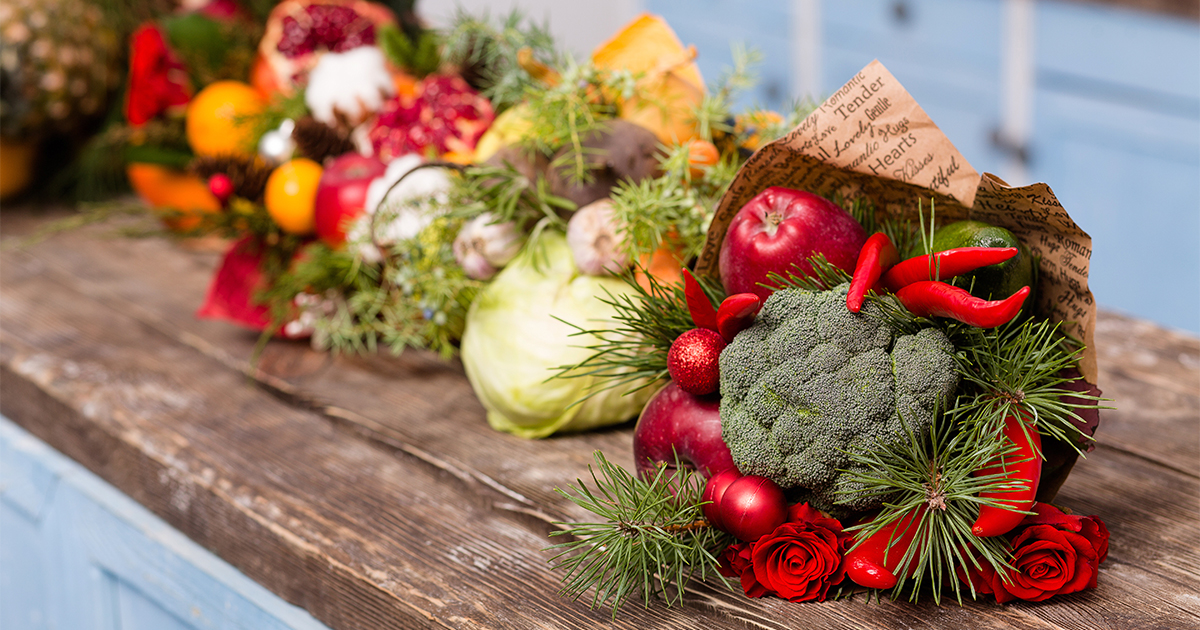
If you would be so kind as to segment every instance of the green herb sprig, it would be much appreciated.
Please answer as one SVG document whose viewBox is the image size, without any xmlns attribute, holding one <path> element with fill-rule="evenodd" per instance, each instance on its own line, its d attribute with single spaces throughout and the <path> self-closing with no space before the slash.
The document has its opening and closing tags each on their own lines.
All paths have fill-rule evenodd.
<svg viewBox="0 0 1200 630">
<path fill-rule="evenodd" d="M 518 63 L 518 51 L 527 47 L 535 57 L 551 63 L 559 57 L 547 24 L 539 24 L 527 19 L 520 11 L 515 9 L 503 17 L 494 21 L 489 15 L 475 16 L 460 9 L 444 35 L 443 59 L 462 68 L 499 113 L 523 101 L 529 89 L 537 87 L 535 81 Z"/>
</svg>

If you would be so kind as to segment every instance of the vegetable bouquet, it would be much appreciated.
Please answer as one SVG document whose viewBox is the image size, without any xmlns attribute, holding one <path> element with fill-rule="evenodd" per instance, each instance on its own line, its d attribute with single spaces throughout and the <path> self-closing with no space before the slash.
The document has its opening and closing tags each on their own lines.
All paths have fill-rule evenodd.
<svg viewBox="0 0 1200 630">
<path fill-rule="evenodd" d="M 562 523 L 567 542 L 552 546 L 568 597 L 593 592 L 592 604 L 618 607 L 631 597 L 680 603 L 687 580 L 715 575 L 751 597 L 775 596 L 800 602 L 885 590 L 895 597 L 1037 601 L 1094 587 L 1109 544 L 1104 522 L 1052 503 L 1076 458 L 1090 451 L 1104 400 L 1095 384 L 1094 355 L 1087 346 L 1094 314 L 1085 278 L 1062 273 L 1066 261 L 1047 242 L 1090 242 L 1041 185 L 1015 189 L 970 168 L 881 65 L 874 62 L 788 134 L 762 148 L 741 167 L 715 211 L 704 249 L 679 283 L 636 286 L 605 301 L 617 311 L 617 329 L 580 329 L 600 339 L 587 358 L 562 370 L 561 377 L 588 374 L 594 394 L 642 377 L 657 391 L 643 409 L 633 435 L 634 474 L 597 455 L 592 488 L 580 481 L 561 493 L 599 517 L 596 523 Z M 851 95 L 864 95 L 863 117 L 838 127 L 859 130 L 847 137 L 826 124 Z M 852 156 L 858 141 L 910 168 L 883 169 Z M 919 180 L 903 155 L 910 150 L 931 176 Z"/>
</svg>

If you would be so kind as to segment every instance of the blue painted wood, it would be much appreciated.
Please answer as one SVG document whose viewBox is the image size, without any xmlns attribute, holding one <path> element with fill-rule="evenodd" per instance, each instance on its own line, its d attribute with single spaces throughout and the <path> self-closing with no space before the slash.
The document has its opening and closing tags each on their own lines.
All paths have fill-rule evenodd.
<svg viewBox="0 0 1200 630">
<path fill-rule="evenodd" d="M 0 416 L 0 627 L 4 630 L 196 630 L 213 629 L 280 630 L 322 630 L 326 628 L 301 609 L 288 604 L 189 539 L 103 481 Z"/>
<path fill-rule="evenodd" d="M 1135 106 L 1194 118 L 1200 116 L 1200 48 L 1197 43 L 1200 25 L 1186 20 L 1115 7 L 1049 0 L 1036 3 L 1037 29 L 1036 45 L 1040 85 L 1050 89 L 1081 92 L 1092 98 L 1108 100 L 1130 98 Z"/>
<path fill-rule="evenodd" d="M 1031 170 L 1041 181 L 1050 182 L 1063 205 L 1093 238 L 1093 256 L 1089 280 L 1098 303 L 1185 330 L 1200 332 L 1200 25 L 1132 11 L 1058 2 L 1041 2 L 1036 5 L 1037 84 Z"/>
<path fill-rule="evenodd" d="M 1040 180 L 1053 182 L 1052 188 L 1070 214 L 1094 238 L 1089 283 L 1099 304 L 1144 317 L 1181 330 L 1200 331 L 1200 164 L 1200 122 L 1074 96 L 1039 91 L 1033 148 L 1034 170 Z"/>
<path fill-rule="evenodd" d="M 739 96 L 736 107 L 745 108 L 757 105 L 774 109 L 783 109 L 790 101 L 794 89 L 790 64 L 791 51 L 789 30 L 791 23 L 790 5 L 786 2 L 763 2 L 749 3 L 736 0 L 646 0 L 643 5 L 647 11 L 664 16 L 685 45 L 695 45 L 698 51 L 697 64 L 706 83 L 713 85 L 733 64 L 732 50 L 735 43 L 757 51 L 763 56 L 763 63 L 756 67 L 758 82 L 755 88 Z"/>
<path fill-rule="evenodd" d="M 976 170 L 1000 172 L 1006 157 L 989 141 L 1000 120 L 1002 99 L 1000 95 L 1002 3 L 998 0 L 909 0 L 901 3 L 888 0 L 856 0 L 822 3 L 822 71 L 826 92 L 831 92 L 873 60 L 878 58 L 912 95 Z"/>
</svg>

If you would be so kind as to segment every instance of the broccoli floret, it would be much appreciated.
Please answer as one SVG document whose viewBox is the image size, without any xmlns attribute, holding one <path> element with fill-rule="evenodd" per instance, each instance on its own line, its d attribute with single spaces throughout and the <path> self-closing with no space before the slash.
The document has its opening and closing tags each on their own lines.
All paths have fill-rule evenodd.
<svg viewBox="0 0 1200 630">
<path fill-rule="evenodd" d="M 905 425 L 919 436 L 927 435 L 936 409 L 948 401 L 958 385 L 953 346 L 940 330 L 928 327 L 915 334 L 902 334 L 884 322 L 873 302 L 854 314 L 845 307 L 847 284 L 815 293 L 796 289 L 778 290 L 767 300 L 754 325 L 739 334 L 720 355 L 721 414 L 724 438 L 741 473 L 766 476 L 826 511 L 865 510 L 881 506 L 881 497 L 860 497 L 845 471 L 852 470 L 851 453 L 873 450 L 908 441 Z"/>
</svg>

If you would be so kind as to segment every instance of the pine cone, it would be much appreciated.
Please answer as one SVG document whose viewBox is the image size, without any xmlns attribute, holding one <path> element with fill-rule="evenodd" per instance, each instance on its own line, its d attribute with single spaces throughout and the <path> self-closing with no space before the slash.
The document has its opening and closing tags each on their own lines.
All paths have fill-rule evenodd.
<svg viewBox="0 0 1200 630">
<path fill-rule="evenodd" d="M 297 120 L 292 134 L 292 138 L 296 145 L 297 151 L 304 156 L 322 164 L 326 158 L 339 156 L 354 150 L 354 145 L 347 133 L 316 120 L 310 116 L 306 116 Z"/>
<path fill-rule="evenodd" d="M 272 170 L 258 158 L 230 155 L 196 157 L 189 165 L 190 172 L 206 181 L 219 172 L 229 177 L 233 186 L 233 194 L 256 203 L 262 202 L 267 180 Z"/>
</svg>

